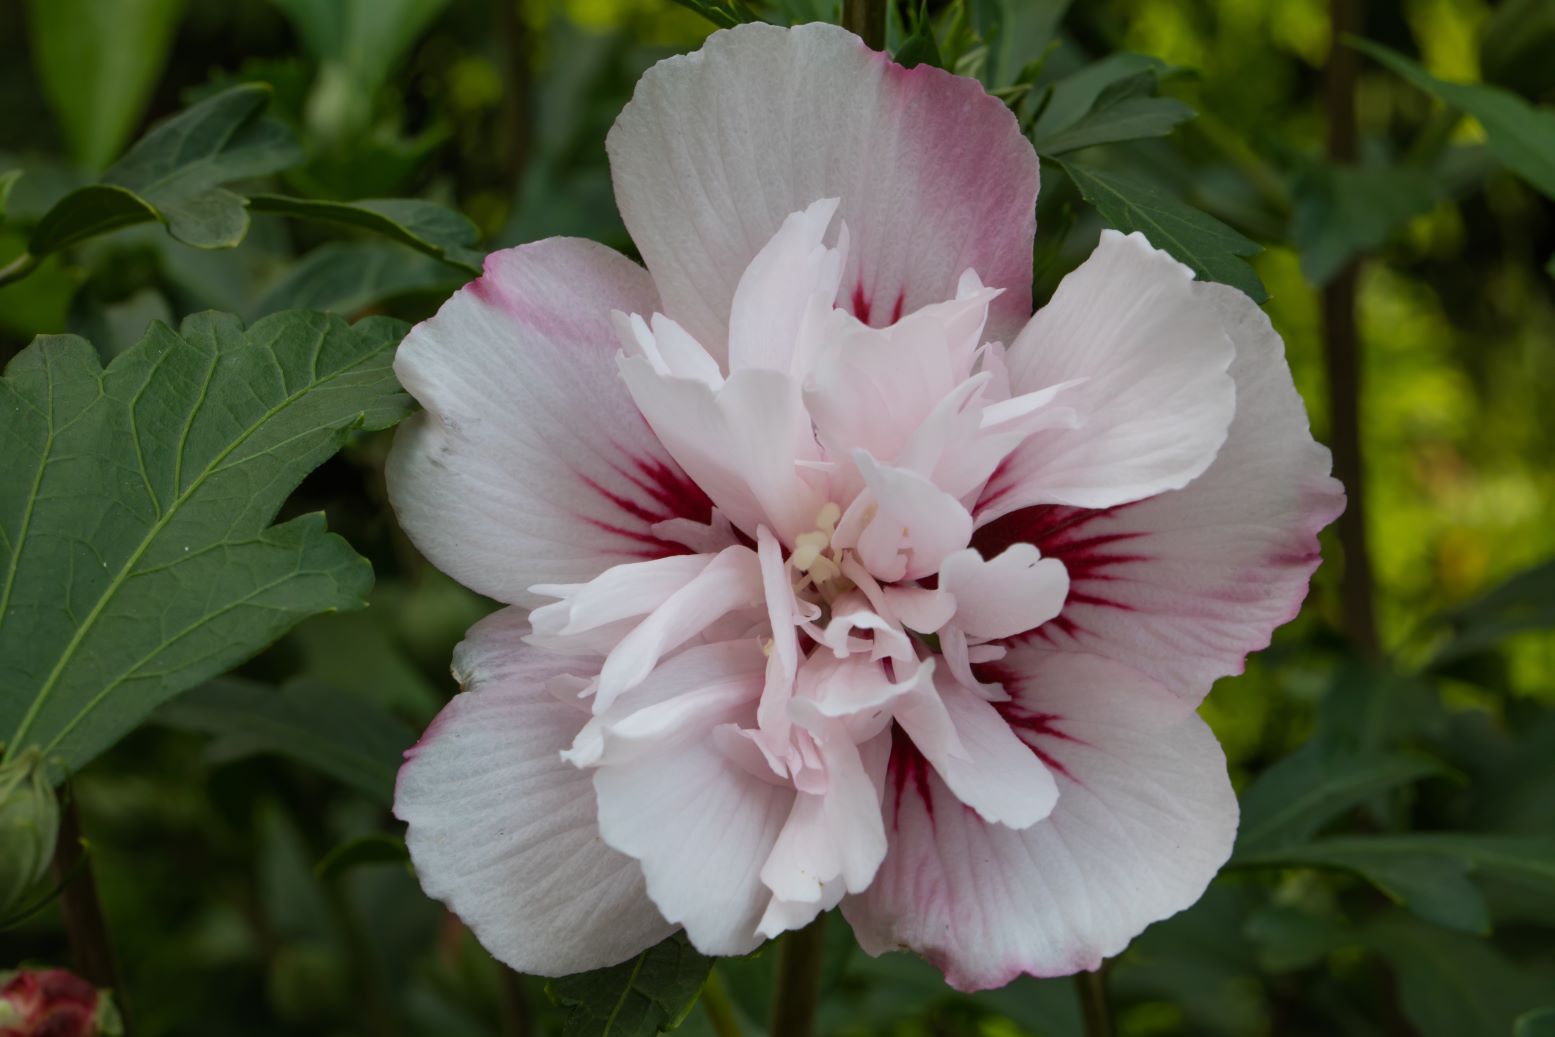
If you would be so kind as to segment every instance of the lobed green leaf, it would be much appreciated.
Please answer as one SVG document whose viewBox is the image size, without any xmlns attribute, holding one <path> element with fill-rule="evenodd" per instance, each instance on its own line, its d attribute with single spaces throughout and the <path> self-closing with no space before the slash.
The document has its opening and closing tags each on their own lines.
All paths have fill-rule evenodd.
<svg viewBox="0 0 1555 1037">
<path fill-rule="evenodd" d="M 337 450 L 351 429 L 392 426 L 409 407 L 391 372 L 392 351 L 405 330 L 398 322 L 378 317 L 350 326 L 338 317 L 297 312 L 273 315 L 246 329 L 231 315 L 203 314 L 188 318 L 177 332 L 159 323 L 104 370 L 90 344 L 76 336 L 43 336 L 11 362 L 0 385 L 0 519 L 0 729 L 7 760 L 35 744 L 63 771 L 78 769 L 176 694 L 239 663 L 311 613 L 360 607 L 371 581 L 370 567 L 315 514 L 269 525 L 301 477 Z"/>
</svg>

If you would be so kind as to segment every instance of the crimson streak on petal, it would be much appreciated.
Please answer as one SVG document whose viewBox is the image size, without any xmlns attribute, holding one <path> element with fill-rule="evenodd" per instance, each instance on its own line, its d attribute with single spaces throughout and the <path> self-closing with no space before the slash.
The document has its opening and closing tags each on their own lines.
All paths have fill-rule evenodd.
<svg viewBox="0 0 1555 1037">
<path fill-rule="evenodd" d="M 622 513 L 643 523 L 644 528 L 633 528 L 586 514 L 577 515 L 581 520 L 629 542 L 633 547 L 620 551 L 624 556 L 648 560 L 679 554 L 691 553 L 691 549 L 684 544 L 655 535 L 652 530 L 656 524 L 680 518 L 705 526 L 711 521 L 712 503 L 703 491 L 682 472 L 661 461 L 645 459 L 629 455 L 629 465 L 611 464 L 612 468 L 647 496 L 649 504 L 612 491 L 589 477 L 579 474 L 580 481 L 618 508 Z"/>
</svg>

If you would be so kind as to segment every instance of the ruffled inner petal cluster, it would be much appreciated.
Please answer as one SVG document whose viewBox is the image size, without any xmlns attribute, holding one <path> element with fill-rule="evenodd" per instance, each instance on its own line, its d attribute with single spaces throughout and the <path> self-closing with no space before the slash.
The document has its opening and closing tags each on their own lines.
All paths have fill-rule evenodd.
<svg viewBox="0 0 1555 1037">
<path fill-rule="evenodd" d="M 1055 777 L 994 706 L 1010 695 L 977 671 L 1007 654 L 1002 641 L 1037 630 L 1061 613 L 1071 585 L 1065 563 L 1024 542 L 986 558 L 972 543 L 986 484 L 1021 449 L 1038 458 L 1061 455 L 1113 402 L 1086 390 L 1091 377 L 1018 357 L 1014 378 L 1003 344 L 985 339 L 989 304 L 1001 294 L 965 270 L 953 296 L 874 328 L 837 304 L 850 234 L 830 198 L 790 214 L 750 263 L 733 293 L 727 349 L 712 351 L 666 313 L 615 313 L 621 379 L 657 438 L 728 522 L 724 548 L 617 565 L 587 583 L 530 587 L 553 601 L 533 611 L 529 643 L 555 653 L 598 657 L 598 671 L 555 685 L 556 694 L 587 701 L 592 715 L 563 758 L 595 771 L 604 841 L 642 861 L 650 895 L 702 948 L 738 954 L 868 888 L 888 851 L 882 805 L 894 728 L 960 802 L 987 822 L 1022 831 L 1049 816 L 1059 797 Z M 695 832 L 643 831 L 644 803 L 665 768 L 692 766 L 687 740 L 703 766 L 729 772 L 730 812 L 768 816 L 734 870 L 744 911 L 704 912 L 705 885 L 683 866 Z M 1230 343 L 1214 328 L 1192 341 L 1202 359 L 1198 390 L 1214 394 L 1226 381 Z M 1172 417 L 1206 445 L 1195 466 L 1207 467 L 1230 419 L 1227 407 L 1206 405 L 1197 415 Z M 1034 463 L 1020 496 L 1043 500 L 1045 465 Z M 1151 261 L 1140 243 L 1119 241 L 1120 263 Z"/>
<path fill-rule="evenodd" d="M 1006 109 L 971 83 L 928 68 L 901 70 L 833 26 L 734 29 L 651 71 L 609 138 L 617 194 L 648 271 L 592 244 L 557 239 L 495 255 L 483 277 L 405 339 L 395 369 L 426 409 L 402 429 L 389 464 L 390 492 L 407 532 L 442 569 L 512 606 L 476 627 L 456 663 L 467 686 L 407 757 L 395 803 L 426 890 L 452 904 L 497 955 L 518 969 L 551 975 L 614 962 L 677 925 L 707 954 L 740 954 L 840 903 L 867 951 L 914 947 L 965 989 L 1094 967 L 1147 924 L 1192 903 L 1231 849 L 1237 810 L 1217 746 L 1192 709 L 1296 610 L 1317 557 L 1315 535 L 1343 506 L 1266 318 L 1241 294 L 1205 284 L 1142 238 L 1106 232 L 1095 252 L 1028 321 L 1036 159 Z"/>
</svg>

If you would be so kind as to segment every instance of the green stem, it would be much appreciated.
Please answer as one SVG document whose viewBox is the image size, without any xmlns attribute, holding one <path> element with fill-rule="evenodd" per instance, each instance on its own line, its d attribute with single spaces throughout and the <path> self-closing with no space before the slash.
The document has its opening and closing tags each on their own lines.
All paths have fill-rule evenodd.
<svg viewBox="0 0 1555 1037">
<path fill-rule="evenodd" d="M 709 974 L 700 995 L 701 1003 L 716 1037 L 742 1037 L 741 1028 L 731 1001 L 716 967 Z"/>
<path fill-rule="evenodd" d="M 886 33 L 886 0 L 844 0 L 843 5 L 842 25 L 862 38 L 866 45 L 875 50 L 884 50 Z"/>
<path fill-rule="evenodd" d="M 780 943 L 770 1032 L 773 1037 L 811 1037 L 819 992 L 821 967 L 824 950 L 824 928 L 826 916 L 821 914 L 805 928 L 785 935 Z"/>
<path fill-rule="evenodd" d="M 39 265 L 39 259 L 30 253 L 24 251 L 11 262 L 0 268 L 0 287 L 19 280 L 30 274 Z"/>
<path fill-rule="evenodd" d="M 1108 998 L 1106 978 L 1107 964 L 1092 972 L 1080 972 L 1076 977 L 1081 1002 L 1085 1034 L 1089 1037 L 1114 1037 L 1115 1030 Z"/>
</svg>

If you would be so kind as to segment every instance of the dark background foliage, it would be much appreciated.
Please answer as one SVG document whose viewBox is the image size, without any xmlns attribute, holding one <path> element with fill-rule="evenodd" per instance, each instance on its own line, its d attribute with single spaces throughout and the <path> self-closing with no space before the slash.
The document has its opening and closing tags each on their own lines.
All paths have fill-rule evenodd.
<svg viewBox="0 0 1555 1037">
<path fill-rule="evenodd" d="M 1106 969 L 1119 1034 L 1464 1036 L 1547 1033 L 1534 1010 L 1555 1004 L 1555 442 L 1555 60 L 1555 3 L 1533 0 L 1315 0 L 960 0 L 892 11 L 888 39 L 899 55 L 981 76 L 1023 114 L 1044 157 L 1035 270 L 1039 301 L 1090 250 L 1102 225 L 1176 226 L 1202 273 L 1266 292 L 1320 440 L 1333 444 L 1353 502 L 1347 523 L 1325 535 L 1325 558 L 1306 609 L 1240 677 L 1221 682 L 1203 709 L 1225 746 L 1245 810 L 1237 856 L 1198 906 L 1149 930 Z M 686 4 L 599 0 L 17 0 L 0 5 L 0 143 L 0 229 L 0 269 L 17 262 L 55 202 L 98 177 L 156 122 L 241 83 L 269 83 L 268 111 L 298 142 L 286 156 L 212 180 L 253 201 L 240 245 L 199 251 L 152 222 L 62 246 L 0 292 L 0 362 L 41 333 L 78 332 L 110 361 L 159 322 L 214 308 L 252 319 L 289 307 L 420 320 L 465 279 L 477 253 L 559 233 L 631 249 L 611 200 L 602 137 L 643 69 L 729 20 L 836 18 L 828 0 Z M 387 810 L 398 755 L 453 690 L 446 662 L 462 631 L 491 606 L 429 568 L 397 528 L 384 496 L 381 465 L 389 433 L 358 432 L 291 495 L 282 518 L 321 510 L 378 574 L 368 609 L 313 617 L 233 673 L 174 700 L 69 783 L 137 1034 L 508 1035 L 601 1032 L 565 1015 L 587 984 L 552 988 L 497 967 L 456 920 L 418 892 Z M 832 1034 L 1078 1035 L 1082 1011 L 1073 980 L 1025 980 L 973 998 L 950 993 L 931 968 L 903 955 L 867 959 L 837 919 L 827 931 L 818 1032 Z M 717 964 L 682 1033 L 760 1033 L 771 1010 L 775 951 Z M 57 903 L 0 935 L 0 966 L 72 962 L 66 919 Z M 1509 126 L 1459 96 L 1334 40 L 1346 30 L 1408 57 L 1443 81 L 1495 84 L 1520 101 Z M 445 208 L 366 214 L 305 204 L 416 197 Z M 1103 81 L 1064 121 L 1054 115 L 1086 69 Z M 1118 103 L 1140 122 L 1109 132 Z"/>
</svg>

